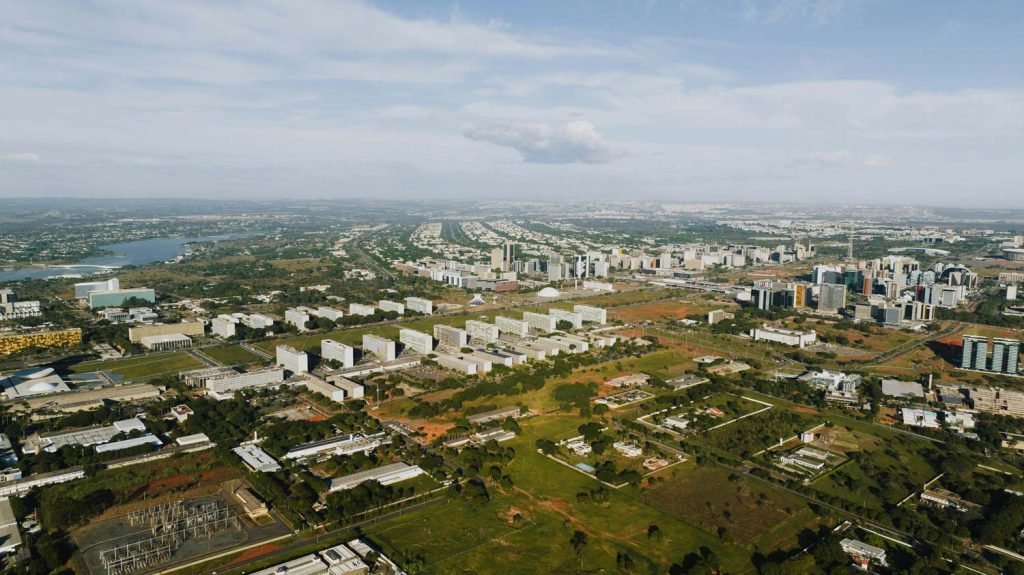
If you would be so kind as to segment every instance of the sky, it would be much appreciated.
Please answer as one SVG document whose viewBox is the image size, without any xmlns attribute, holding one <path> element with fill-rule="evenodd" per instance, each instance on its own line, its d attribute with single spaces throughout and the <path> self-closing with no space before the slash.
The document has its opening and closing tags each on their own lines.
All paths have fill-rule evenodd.
<svg viewBox="0 0 1024 575">
<path fill-rule="evenodd" d="M 0 197 L 163 197 L 237 199 L 310 198 L 439 199 L 861 202 L 976 207 L 1024 207 L 1024 1 L 1015 0 L 638 0 L 394 1 L 250 0 L 246 2 L 173 0 L 0 0 Z"/>
</svg>

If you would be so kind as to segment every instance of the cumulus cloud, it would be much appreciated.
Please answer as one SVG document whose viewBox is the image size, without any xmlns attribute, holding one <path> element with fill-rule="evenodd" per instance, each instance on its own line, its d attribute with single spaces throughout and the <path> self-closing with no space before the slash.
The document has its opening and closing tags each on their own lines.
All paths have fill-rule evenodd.
<svg viewBox="0 0 1024 575">
<path fill-rule="evenodd" d="M 611 162 L 617 155 L 591 122 L 584 120 L 577 120 L 561 126 L 554 126 L 544 123 L 509 122 L 475 126 L 465 131 L 464 135 L 472 140 L 486 142 L 514 149 L 521 154 L 525 163 L 562 164 L 576 163 L 599 164 Z"/>
</svg>

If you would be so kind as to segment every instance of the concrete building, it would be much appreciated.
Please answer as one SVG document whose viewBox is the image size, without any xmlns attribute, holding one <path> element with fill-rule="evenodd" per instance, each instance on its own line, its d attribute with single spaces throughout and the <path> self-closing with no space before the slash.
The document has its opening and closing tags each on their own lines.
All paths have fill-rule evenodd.
<svg viewBox="0 0 1024 575">
<path fill-rule="evenodd" d="M 344 390 L 312 374 L 306 373 L 300 377 L 289 380 L 290 384 L 296 387 L 301 387 L 311 393 L 315 393 L 321 395 L 331 401 L 342 403 L 347 398 Z"/>
<path fill-rule="evenodd" d="M 502 316 L 497 316 L 495 319 L 495 323 L 501 333 L 509 334 L 518 337 L 524 337 L 528 335 L 530 326 L 527 322 Z"/>
<path fill-rule="evenodd" d="M 906 382 L 890 379 L 883 379 L 881 382 L 882 391 L 883 395 L 905 399 L 924 399 L 924 391 L 921 383 L 911 382 Z"/>
<path fill-rule="evenodd" d="M 981 412 L 1018 417 L 1024 417 L 1024 392 L 989 387 L 985 388 L 968 389 L 968 396 L 976 410 Z"/>
<path fill-rule="evenodd" d="M 534 330 L 543 333 L 549 333 L 555 331 L 556 327 L 556 319 L 549 315 L 532 312 L 527 311 L 523 313 L 523 320 Z"/>
<path fill-rule="evenodd" d="M 724 310 L 714 310 L 709 312 L 707 320 L 709 325 L 714 325 L 722 321 L 729 319 L 732 319 L 736 316 L 732 313 L 728 312 Z"/>
<path fill-rule="evenodd" d="M 221 315 L 215 318 L 210 323 L 211 329 L 211 333 L 220 337 L 227 339 L 236 335 L 236 327 L 238 323 L 237 319 L 230 316 Z"/>
<path fill-rule="evenodd" d="M 139 343 L 148 350 L 153 351 L 167 351 L 192 348 L 192 339 L 184 334 L 175 333 L 173 334 L 148 336 L 141 338 Z"/>
<path fill-rule="evenodd" d="M 336 322 L 344 317 L 344 313 L 340 310 L 326 306 L 319 306 L 314 314 L 318 317 L 330 320 Z"/>
<path fill-rule="evenodd" d="M 193 337 L 200 337 L 205 335 L 205 322 L 196 320 L 198 321 L 183 321 L 179 323 L 169 324 L 158 324 L 138 326 L 133 326 L 129 328 L 129 340 L 134 343 L 140 343 L 143 337 L 153 336 L 177 334 Z"/>
<path fill-rule="evenodd" d="M 554 319 L 557 327 L 558 322 L 565 321 L 570 323 L 573 329 L 578 329 L 582 327 L 583 322 L 583 318 L 582 314 L 576 312 L 554 308 L 549 309 L 549 316 Z"/>
<path fill-rule="evenodd" d="M 299 351 L 290 346 L 278 345 L 276 348 L 276 365 L 280 366 L 293 373 L 298 374 L 305 373 L 309 371 L 308 355 L 304 351 Z"/>
<path fill-rule="evenodd" d="M 325 360 L 330 360 L 339 362 L 343 367 L 348 368 L 353 366 L 355 362 L 355 348 L 330 339 L 321 340 L 321 357 Z"/>
<path fill-rule="evenodd" d="M 429 334 L 406 328 L 401 328 L 399 335 L 399 341 L 407 348 L 417 353 L 424 354 L 430 354 L 433 350 L 433 337 Z"/>
<path fill-rule="evenodd" d="M 834 312 L 846 308 L 847 290 L 846 285 L 836 284 L 821 284 L 820 289 L 817 310 Z"/>
<path fill-rule="evenodd" d="M 345 392 L 345 399 L 359 399 L 365 397 L 365 386 L 344 377 L 338 377 L 333 380 L 334 386 Z"/>
<path fill-rule="evenodd" d="M 492 343 L 497 341 L 501 332 L 497 325 L 475 320 L 467 320 L 465 327 L 466 332 L 470 340 L 477 343 Z"/>
<path fill-rule="evenodd" d="M 431 300 L 415 297 L 407 297 L 405 300 L 406 309 L 427 315 L 431 315 L 433 312 L 433 304 Z"/>
<path fill-rule="evenodd" d="M 605 324 L 607 323 L 607 311 L 603 308 L 592 306 L 577 304 L 573 306 L 573 311 L 581 316 L 583 321 L 592 323 Z"/>
<path fill-rule="evenodd" d="M 459 354 L 453 354 L 438 352 L 434 359 L 442 368 L 468 375 L 476 375 L 483 373 L 478 362 L 469 357 Z"/>
<path fill-rule="evenodd" d="M 517 419 L 522 416 L 522 409 L 518 406 L 509 406 L 467 416 L 466 419 L 472 424 L 477 425 L 489 423 L 497 421 L 504 421 L 509 418 Z"/>
<path fill-rule="evenodd" d="M 88 300 L 90 293 L 94 291 L 114 292 L 120 289 L 119 278 L 112 278 L 102 281 L 74 283 L 75 299 Z"/>
<path fill-rule="evenodd" d="M 77 390 L 56 394 L 36 396 L 22 399 L 11 407 L 16 411 L 25 410 L 36 415 L 58 413 L 71 413 L 98 409 L 111 402 L 124 403 L 148 400 L 158 398 L 161 394 L 160 390 L 150 384 L 140 383 Z"/>
<path fill-rule="evenodd" d="M 404 315 L 406 306 L 404 304 L 392 301 L 386 300 L 380 300 L 377 307 L 381 310 L 385 312 L 394 312 L 400 315 Z"/>
<path fill-rule="evenodd" d="M 368 316 L 372 315 L 376 312 L 376 308 L 371 305 L 367 305 L 356 303 L 352 303 L 349 307 L 349 311 L 350 315 Z"/>
<path fill-rule="evenodd" d="M 433 327 L 433 337 L 438 340 L 438 345 L 452 348 L 457 350 L 467 346 L 468 342 L 468 336 L 465 330 L 442 324 L 435 324 Z"/>
<path fill-rule="evenodd" d="M 424 473 L 418 465 L 409 465 L 403 462 L 399 462 L 377 468 L 332 479 L 329 488 L 329 492 L 351 489 L 367 481 L 374 480 L 383 485 L 389 485 L 414 478 Z"/>
<path fill-rule="evenodd" d="M 987 336 L 965 335 L 962 339 L 963 344 L 960 365 L 962 369 L 989 371 L 1011 375 L 1017 375 L 1019 371 L 1020 343 L 1017 339 L 997 338 L 992 339 L 992 355 L 988 355 L 989 342 Z"/>
<path fill-rule="evenodd" d="M 785 345 L 803 348 L 816 342 L 816 332 L 812 330 L 805 332 L 771 327 L 766 325 L 761 328 L 755 328 L 751 330 L 750 337 L 755 341 L 770 341 L 780 343 Z"/>
<path fill-rule="evenodd" d="M 393 361 L 396 357 L 396 345 L 395 341 L 371 334 L 364 334 L 362 337 L 362 346 L 364 355 L 368 353 L 373 355 L 383 361 Z"/>
<path fill-rule="evenodd" d="M 307 323 L 311 320 L 310 308 L 301 307 L 299 308 L 292 308 L 285 311 L 285 323 L 295 326 L 300 332 L 307 331 Z"/>
<path fill-rule="evenodd" d="M 36 396 L 67 392 L 72 390 L 60 376 L 56 374 L 54 368 L 27 368 L 18 371 L 7 377 L 0 376 L 0 385 L 7 400 L 17 400 Z"/>
<path fill-rule="evenodd" d="M 231 449 L 233 452 L 240 457 L 245 465 L 253 472 L 268 473 L 272 473 L 281 470 L 281 466 L 272 456 L 255 444 L 248 444 Z"/>
<path fill-rule="evenodd" d="M 152 303 L 156 303 L 155 293 L 153 289 L 147 288 L 132 288 L 128 289 L 106 290 L 93 290 L 88 292 L 89 307 L 93 309 L 107 307 L 124 307 L 126 302 L 133 299 Z"/>
<path fill-rule="evenodd" d="M 0 500 L 0 556 L 12 554 L 16 553 L 23 543 L 18 523 L 11 504 L 10 499 L 5 497 Z"/>
<path fill-rule="evenodd" d="M 368 455 L 384 443 L 387 438 L 385 433 L 382 432 L 368 436 L 360 433 L 341 435 L 297 446 L 285 453 L 285 459 L 298 461 L 329 456 L 351 455 L 357 453 Z"/>
</svg>

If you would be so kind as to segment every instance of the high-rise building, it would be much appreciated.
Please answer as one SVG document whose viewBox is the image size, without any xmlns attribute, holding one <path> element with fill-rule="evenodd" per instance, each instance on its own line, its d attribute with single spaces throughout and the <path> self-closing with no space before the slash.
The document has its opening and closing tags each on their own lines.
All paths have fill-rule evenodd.
<svg viewBox="0 0 1024 575">
<path fill-rule="evenodd" d="M 516 245 L 511 242 L 507 242 L 504 244 L 503 255 L 503 260 L 506 265 L 505 265 L 504 269 L 509 269 L 511 262 L 516 261 Z"/>
<path fill-rule="evenodd" d="M 993 348 L 992 363 L 990 369 L 991 371 L 1013 375 L 1017 375 L 1019 368 L 1020 342 L 1017 339 L 993 338 Z"/>
<path fill-rule="evenodd" d="M 847 289 L 845 285 L 835 284 L 821 284 L 818 302 L 818 310 L 836 311 L 846 308 L 846 301 Z"/>
<path fill-rule="evenodd" d="M 345 369 L 354 365 L 354 348 L 336 341 L 329 339 L 325 339 L 321 341 L 321 357 L 326 360 L 331 360 L 340 362 Z"/>
<path fill-rule="evenodd" d="M 988 345 L 987 338 L 979 336 L 973 336 L 967 335 L 962 338 L 962 350 L 960 367 L 963 369 L 975 369 L 980 359 L 981 369 L 984 369 L 987 355 L 987 349 Z"/>
<path fill-rule="evenodd" d="M 482 343 L 492 343 L 498 341 L 500 329 L 497 325 L 475 320 L 467 320 L 465 326 L 465 330 L 471 341 Z"/>
<path fill-rule="evenodd" d="M 465 330 L 441 324 L 435 324 L 433 327 L 433 337 L 438 340 L 438 344 L 457 349 L 467 346 L 468 338 L 467 333 Z"/>
<path fill-rule="evenodd" d="M 364 353 L 372 354 L 382 361 L 390 361 L 396 359 L 396 346 L 395 341 L 371 334 L 364 334 L 362 337 L 362 345 Z"/>
<path fill-rule="evenodd" d="M 399 334 L 399 341 L 408 348 L 415 352 L 422 354 L 428 354 L 433 351 L 433 337 L 429 334 L 406 328 L 402 328 Z"/>
<path fill-rule="evenodd" d="M 504 253 L 502 248 L 493 248 L 490 253 L 490 269 L 495 270 L 493 269 L 504 270 Z"/>
<path fill-rule="evenodd" d="M 283 367 L 287 370 L 297 374 L 308 372 L 309 368 L 308 360 L 308 356 L 305 352 L 297 350 L 291 346 L 279 345 L 276 349 L 276 365 Z"/>
</svg>

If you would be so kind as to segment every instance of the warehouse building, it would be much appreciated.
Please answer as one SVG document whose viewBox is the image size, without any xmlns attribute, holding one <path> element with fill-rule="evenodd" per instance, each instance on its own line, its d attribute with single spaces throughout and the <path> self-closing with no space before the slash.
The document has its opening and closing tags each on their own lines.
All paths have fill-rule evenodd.
<svg viewBox="0 0 1024 575">
<path fill-rule="evenodd" d="M 417 477 L 424 472 L 418 465 L 409 465 L 403 462 L 399 462 L 377 468 L 332 479 L 328 492 L 351 489 L 367 481 L 373 480 L 383 485 L 389 485 Z"/>
</svg>

